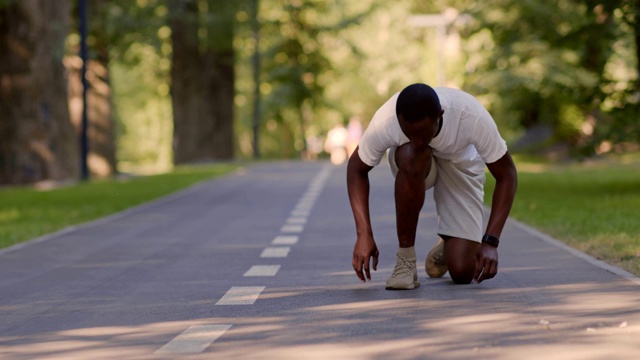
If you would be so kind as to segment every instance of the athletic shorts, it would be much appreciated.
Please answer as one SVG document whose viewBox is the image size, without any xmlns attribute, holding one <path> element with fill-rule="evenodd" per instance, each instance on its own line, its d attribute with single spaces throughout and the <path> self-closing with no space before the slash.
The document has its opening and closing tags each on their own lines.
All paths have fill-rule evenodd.
<svg viewBox="0 0 640 360">
<path fill-rule="evenodd" d="M 485 176 L 484 170 L 486 165 L 479 156 L 472 159 L 459 161 L 450 161 L 433 156 L 431 164 L 431 169 L 425 180 L 425 189 L 434 188 L 434 197 L 438 218 L 438 234 L 453 237 L 480 242 L 483 234 L 483 218 L 484 208 L 483 204 Z M 397 174 L 398 168 L 395 162 L 395 146 L 388 151 L 388 159 L 394 178 Z"/>
</svg>

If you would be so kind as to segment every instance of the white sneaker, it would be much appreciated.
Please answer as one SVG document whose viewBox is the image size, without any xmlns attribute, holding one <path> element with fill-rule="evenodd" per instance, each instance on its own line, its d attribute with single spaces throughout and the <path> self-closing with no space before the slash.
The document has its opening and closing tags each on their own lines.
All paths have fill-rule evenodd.
<svg viewBox="0 0 640 360">
<path fill-rule="evenodd" d="M 420 286 L 417 273 L 415 256 L 411 258 L 407 257 L 399 252 L 397 254 L 396 264 L 391 276 L 386 283 L 386 289 L 391 290 L 407 290 L 416 288 Z"/>
<path fill-rule="evenodd" d="M 429 277 L 438 278 L 444 276 L 448 269 L 446 261 L 444 254 L 444 240 L 440 238 L 437 243 L 427 256 L 425 262 L 425 270 Z"/>
</svg>

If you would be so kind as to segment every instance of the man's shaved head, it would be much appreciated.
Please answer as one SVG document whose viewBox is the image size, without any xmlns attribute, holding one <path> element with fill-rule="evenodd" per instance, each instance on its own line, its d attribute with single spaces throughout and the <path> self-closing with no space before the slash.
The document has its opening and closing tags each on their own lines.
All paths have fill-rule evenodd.
<svg viewBox="0 0 640 360">
<path fill-rule="evenodd" d="M 432 120 L 436 120 L 440 116 L 441 110 L 441 106 L 437 95 L 433 88 L 425 84 L 417 83 L 408 86 L 401 91 L 398 97 L 396 105 L 396 116 L 402 116 L 408 123 L 414 123 L 423 120 L 427 117 Z"/>
</svg>

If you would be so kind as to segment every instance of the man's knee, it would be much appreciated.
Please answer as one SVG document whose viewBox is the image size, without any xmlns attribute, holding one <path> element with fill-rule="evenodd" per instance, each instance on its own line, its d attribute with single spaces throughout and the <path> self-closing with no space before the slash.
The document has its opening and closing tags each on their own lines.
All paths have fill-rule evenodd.
<svg viewBox="0 0 640 360">
<path fill-rule="evenodd" d="M 445 253 L 449 273 L 453 281 L 457 284 L 467 284 L 471 283 L 475 274 L 476 263 L 475 256 L 479 244 L 468 240 L 443 236 L 445 239 Z"/>
<path fill-rule="evenodd" d="M 470 266 L 467 264 L 461 264 L 456 263 L 448 265 L 448 270 L 452 279 L 454 283 L 459 284 L 468 284 L 472 282 L 475 271 L 475 266 Z"/>
<path fill-rule="evenodd" d="M 411 147 L 410 143 L 407 143 L 396 148 L 393 154 L 398 173 L 403 172 L 403 173 L 412 177 L 419 177 L 422 179 L 426 178 L 431 168 L 432 156 L 431 157 L 432 151 L 430 148 L 425 149 L 424 152 L 419 152 L 415 149 Z"/>
</svg>

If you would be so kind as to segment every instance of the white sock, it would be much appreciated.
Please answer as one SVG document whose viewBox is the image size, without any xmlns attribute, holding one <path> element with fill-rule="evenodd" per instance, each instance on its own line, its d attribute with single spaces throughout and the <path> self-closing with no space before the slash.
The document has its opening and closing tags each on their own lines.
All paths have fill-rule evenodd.
<svg viewBox="0 0 640 360">
<path fill-rule="evenodd" d="M 415 246 L 411 246 L 413 247 L 404 248 L 400 247 L 398 251 L 398 253 L 403 255 L 404 258 L 409 259 L 415 259 L 416 257 Z"/>
</svg>

